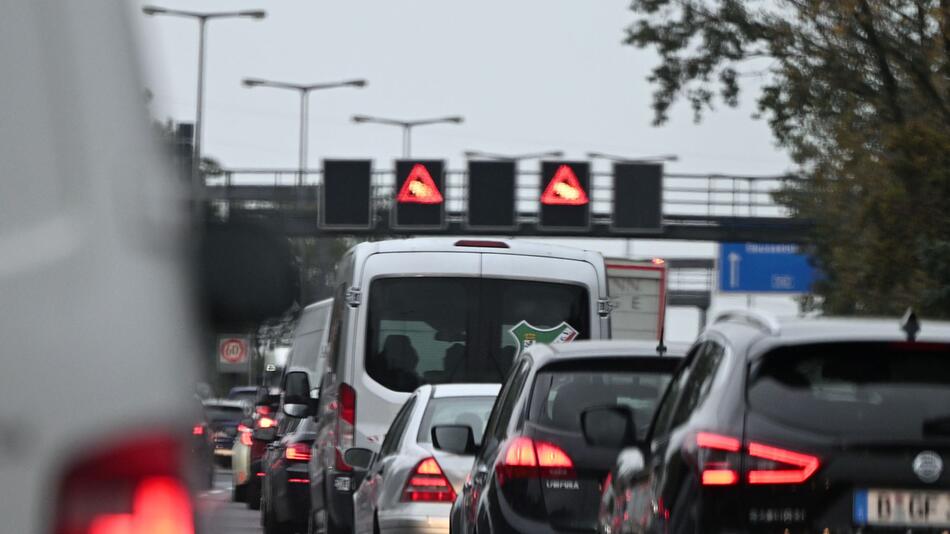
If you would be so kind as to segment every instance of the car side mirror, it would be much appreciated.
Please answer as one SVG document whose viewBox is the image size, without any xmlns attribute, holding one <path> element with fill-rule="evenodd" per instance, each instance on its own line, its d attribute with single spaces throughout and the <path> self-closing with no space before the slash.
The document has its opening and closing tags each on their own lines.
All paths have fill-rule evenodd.
<svg viewBox="0 0 950 534">
<path fill-rule="evenodd" d="M 368 449 L 354 447 L 346 450 L 344 454 L 344 459 L 345 463 L 360 471 L 367 471 L 372 462 L 374 456 L 374 452 Z"/>
<path fill-rule="evenodd" d="M 310 392 L 309 377 L 307 373 L 302 371 L 294 371 L 286 374 L 284 380 L 284 393 L 283 412 L 288 416 L 295 418 L 304 418 L 311 414 L 311 399 Z"/>
<path fill-rule="evenodd" d="M 259 441 L 268 442 L 272 442 L 276 440 L 277 436 L 277 429 L 274 425 L 266 428 L 255 428 L 252 432 L 252 438 Z"/>
<path fill-rule="evenodd" d="M 636 443 L 636 430 L 633 412 L 629 407 L 616 405 L 600 406 L 588 408 L 581 413 L 581 425 L 583 434 L 588 444 L 594 446 L 619 449 Z"/>
<path fill-rule="evenodd" d="M 439 450 L 459 455 L 473 455 L 478 452 L 478 447 L 475 443 L 473 429 L 467 425 L 436 425 L 431 430 L 431 435 L 433 447 Z"/>
</svg>

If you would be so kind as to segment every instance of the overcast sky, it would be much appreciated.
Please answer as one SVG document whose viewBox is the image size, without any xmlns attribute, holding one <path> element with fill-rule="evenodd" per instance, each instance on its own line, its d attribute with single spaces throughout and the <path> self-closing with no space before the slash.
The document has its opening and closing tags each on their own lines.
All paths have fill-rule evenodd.
<svg viewBox="0 0 950 534">
<path fill-rule="evenodd" d="M 739 109 L 721 108 L 696 125 L 687 104 L 676 106 L 670 123 L 660 128 L 651 126 L 649 71 L 657 62 L 656 54 L 622 45 L 625 27 L 634 19 L 627 0 L 484 0 L 476 2 L 437 0 L 358 0 L 336 1 L 270 0 L 159 0 L 138 3 L 194 10 L 266 9 L 266 20 L 227 19 L 209 22 L 206 72 L 204 152 L 230 168 L 293 168 L 297 165 L 299 104 L 296 93 L 266 88 L 246 89 L 240 84 L 244 76 L 305 83 L 364 78 L 370 82 L 365 89 L 340 88 L 311 95 L 309 160 L 314 168 L 323 157 L 370 157 L 378 168 L 388 168 L 401 151 L 401 132 L 393 127 L 353 124 L 349 118 L 356 113 L 404 119 L 463 114 L 466 123 L 419 128 L 413 135 L 413 156 L 446 159 L 454 169 L 464 166 L 463 151 L 471 149 L 507 153 L 559 149 L 580 160 L 588 150 L 615 153 L 631 157 L 673 153 L 681 160 L 667 164 L 667 171 L 754 174 L 779 174 L 792 168 L 788 156 L 776 148 L 766 124 L 751 117 L 755 109 L 752 91 L 745 94 Z M 150 109 L 155 118 L 191 122 L 195 114 L 198 24 L 189 19 L 135 16 L 144 51 L 148 89 L 155 95 Z M 636 256 L 713 256 L 714 244 L 638 241 L 632 245 Z M 670 336 L 685 340 L 696 334 L 694 312 L 681 310 L 671 315 Z M 583 245 L 615 256 L 626 251 L 624 241 L 582 241 Z M 782 313 L 795 311 L 787 299 L 758 299 L 756 303 Z M 745 299 L 717 299 L 716 307 L 745 306 Z"/>
</svg>

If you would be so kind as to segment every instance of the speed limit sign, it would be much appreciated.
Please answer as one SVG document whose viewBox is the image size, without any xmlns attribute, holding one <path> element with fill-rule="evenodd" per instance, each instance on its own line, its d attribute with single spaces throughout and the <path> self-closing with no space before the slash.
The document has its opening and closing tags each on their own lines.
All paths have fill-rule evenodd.
<svg viewBox="0 0 950 534">
<path fill-rule="evenodd" d="M 249 357 L 249 339 L 245 336 L 221 336 L 218 340 L 218 363 L 221 370 L 231 368 L 235 370 L 245 370 Z"/>
</svg>

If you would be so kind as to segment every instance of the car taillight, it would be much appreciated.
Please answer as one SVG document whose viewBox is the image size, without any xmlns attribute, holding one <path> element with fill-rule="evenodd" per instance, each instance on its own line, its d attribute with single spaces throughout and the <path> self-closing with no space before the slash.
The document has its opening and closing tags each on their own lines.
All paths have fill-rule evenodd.
<svg viewBox="0 0 950 534">
<path fill-rule="evenodd" d="M 54 534 L 146 534 L 161 533 L 194 534 L 194 512 L 190 495 L 181 477 L 182 449 L 179 442 L 173 438 L 156 436 L 137 439 L 92 455 L 69 469 L 58 490 Z"/>
<path fill-rule="evenodd" d="M 249 447 L 253 446 L 252 437 L 252 430 L 245 425 L 239 424 L 237 429 L 239 436 L 239 440 L 241 444 Z"/>
<path fill-rule="evenodd" d="M 262 416 L 268 415 L 272 412 L 269 406 L 260 405 L 262 406 L 257 406 L 255 409 L 255 413 L 256 413 Z"/>
<path fill-rule="evenodd" d="M 707 486 L 721 486 L 737 484 L 739 479 L 739 468 L 741 444 L 738 439 L 706 432 L 699 432 L 696 437 L 698 464 L 701 475 L 701 484 Z"/>
<path fill-rule="evenodd" d="M 750 484 L 800 484 L 809 479 L 820 468 L 820 460 L 816 456 L 792 451 L 752 441 L 744 449 L 739 439 L 712 433 L 700 432 L 696 437 L 698 464 L 701 475 L 701 481 L 704 486 L 725 486 L 738 484 L 740 480 L 739 469 L 740 461 L 746 465 L 746 481 Z"/>
<path fill-rule="evenodd" d="M 496 473 L 500 484 L 504 484 L 506 480 L 521 478 L 570 478 L 574 476 L 573 462 L 569 455 L 555 444 L 521 436 L 513 439 L 508 445 L 503 456 L 503 461 L 496 466 Z"/>
<path fill-rule="evenodd" d="M 273 418 L 262 416 L 256 422 L 256 428 L 269 428 L 275 426 L 276 422 Z"/>
<path fill-rule="evenodd" d="M 204 425 L 200 424 L 198 424 L 194 426 L 192 430 L 192 434 L 198 436 L 203 435 L 205 431 Z"/>
<path fill-rule="evenodd" d="M 450 503 L 455 501 L 456 494 L 450 482 L 444 474 L 440 466 L 433 456 L 419 462 L 407 480 L 402 493 L 402 502 L 443 502 Z"/>
<path fill-rule="evenodd" d="M 300 461 L 302 462 L 311 460 L 311 455 L 310 446 L 305 443 L 294 443 L 285 448 L 285 458 L 292 461 Z"/>
<path fill-rule="evenodd" d="M 337 427 L 335 435 L 336 446 L 335 463 L 336 469 L 342 471 L 352 471 L 352 468 L 343 459 L 342 451 L 354 446 L 354 440 L 356 421 L 356 392 L 353 387 L 345 383 L 341 383 L 338 390 L 338 400 L 336 405 L 337 413 Z"/>
<path fill-rule="evenodd" d="M 791 451 L 751 441 L 748 446 L 748 455 L 752 458 L 751 467 L 747 475 L 749 484 L 800 484 L 809 479 L 819 469 L 820 461 L 816 456 Z"/>
</svg>

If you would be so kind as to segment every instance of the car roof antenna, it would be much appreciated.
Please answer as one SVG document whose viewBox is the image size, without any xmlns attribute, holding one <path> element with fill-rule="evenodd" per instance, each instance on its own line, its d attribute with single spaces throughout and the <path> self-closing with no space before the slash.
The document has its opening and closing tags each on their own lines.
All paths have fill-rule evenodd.
<svg viewBox="0 0 950 534">
<path fill-rule="evenodd" d="M 667 347 L 664 342 L 665 336 L 665 327 L 661 327 L 660 331 L 659 342 L 656 348 L 656 350 L 659 356 L 664 356 L 667 351 Z"/>
<path fill-rule="evenodd" d="M 912 307 L 909 307 L 901 320 L 901 329 L 906 333 L 908 343 L 916 340 L 917 336 L 921 329 L 919 320 L 915 312 Z"/>
</svg>

